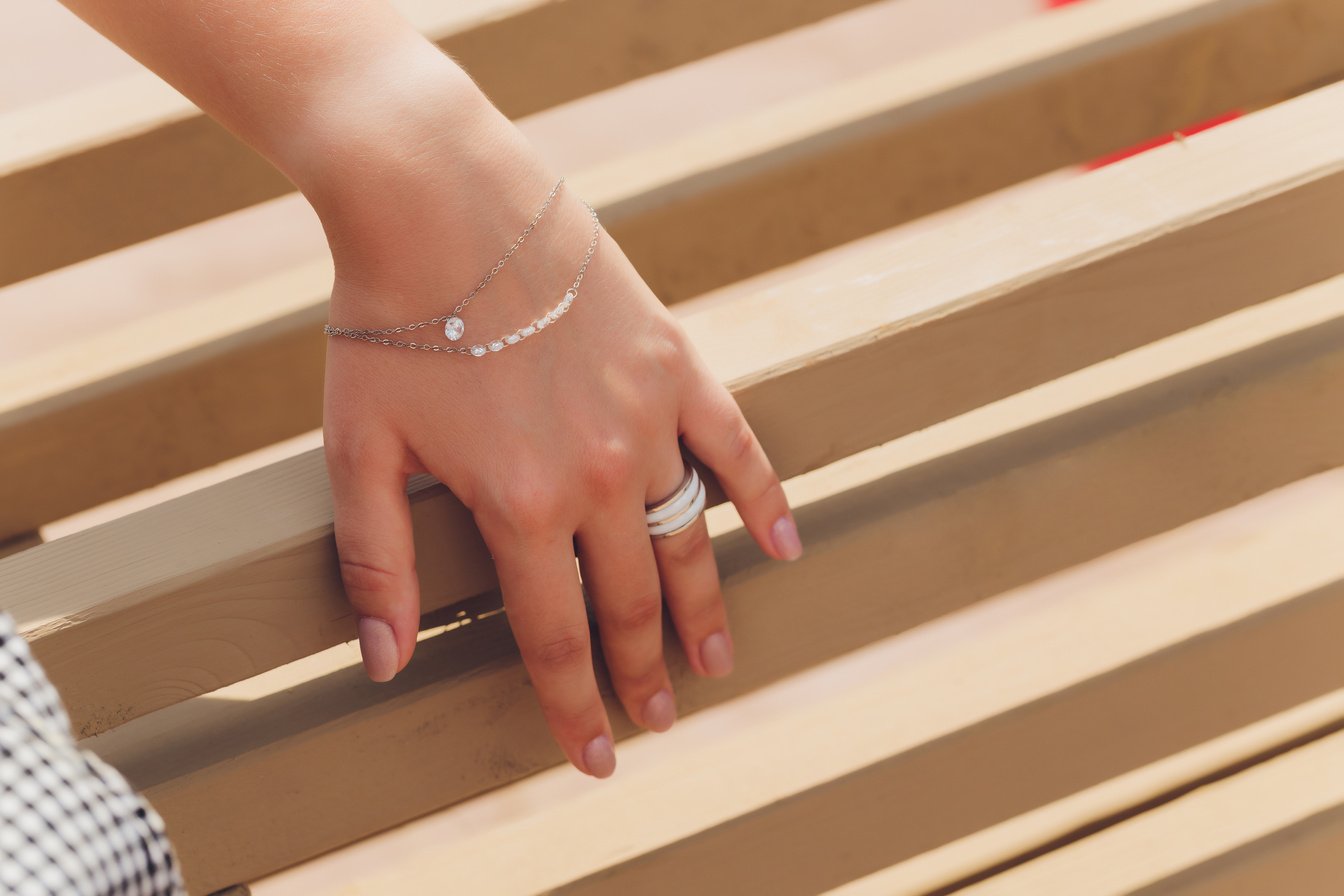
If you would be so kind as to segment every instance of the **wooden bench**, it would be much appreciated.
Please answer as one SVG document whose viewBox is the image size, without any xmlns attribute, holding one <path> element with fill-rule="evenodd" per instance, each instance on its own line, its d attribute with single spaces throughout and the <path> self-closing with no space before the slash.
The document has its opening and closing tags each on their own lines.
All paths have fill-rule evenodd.
<svg viewBox="0 0 1344 896">
<path fill-rule="evenodd" d="M 810 86 L 569 175 L 738 400 L 788 488 L 807 551 L 794 565 L 765 560 L 707 472 L 711 524 L 738 655 L 729 679 L 697 679 L 668 639 L 681 719 L 668 734 L 636 736 L 597 661 L 622 760 L 612 780 L 588 780 L 567 767 L 545 727 L 499 603 L 493 566 L 464 506 L 427 476 L 410 483 L 425 614 L 415 660 L 389 685 L 366 680 L 336 567 L 326 471 L 318 442 L 328 260 L 307 250 L 244 285 L 201 282 L 179 300 L 0 365 L 0 593 L 65 699 L 79 736 L 148 795 L 168 823 L 194 894 L 250 883 L 256 893 L 952 893 L 1329 893 L 1344 873 L 1340 769 L 1344 764 L 1344 539 L 1344 82 L 1344 5 L 1335 0 L 1092 0 Z M 160 83 L 140 75 L 0 113 L 0 299 L 134 251 L 171 256 L 174 232 L 285 195 L 290 185 Z M 741 43 L 800 40 L 847 17 L 895 15 L 899 2 L 665 2 L 490 0 L 419 24 L 518 117 L 659 71 L 620 89 L 647 92 Z M 1069 167 L 1236 107 L 1245 118 L 1092 172 Z M 550 76 L 556 33 L 614 61 Z M 487 62 L 501 47 L 537 62 L 503 70 Z M 99 526 L 66 521 L 103 503 Z M 767 319 L 771 339 L 739 339 Z"/>
</svg>

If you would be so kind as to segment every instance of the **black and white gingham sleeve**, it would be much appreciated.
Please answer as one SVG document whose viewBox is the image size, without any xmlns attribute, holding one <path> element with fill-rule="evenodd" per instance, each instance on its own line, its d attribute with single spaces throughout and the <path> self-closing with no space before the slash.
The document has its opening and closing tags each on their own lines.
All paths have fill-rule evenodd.
<svg viewBox="0 0 1344 896">
<path fill-rule="evenodd" d="M 0 895 L 9 896 L 94 896 L 185 896 L 186 890 L 161 818 L 149 803 L 131 788 L 122 775 L 90 751 L 77 747 L 64 706 L 8 613 L 0 611 Z"/>
</svg>

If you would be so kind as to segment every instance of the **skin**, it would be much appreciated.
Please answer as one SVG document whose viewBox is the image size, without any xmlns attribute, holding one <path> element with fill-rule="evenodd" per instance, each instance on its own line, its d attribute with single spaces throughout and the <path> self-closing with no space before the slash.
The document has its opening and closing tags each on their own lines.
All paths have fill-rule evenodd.
<svg viewBox="0 0 1344 896">
<path fill-rule="evenodd" d="M 720 677 L 732 671 L 732 638 L 703 515 L 689 530 L 667 540 L 648 537 L 643 508 L 673 492 L 683 476 L 682 446 L 712 469 L 756 542 L 773 559 L 795 560 L 802 548 L 779 479 L 731 395 L 713 376 L 673 316 L 651 291 L 605 230 L 571 311 L 547 331 L 486 358 L 434 355 L 333 338 L 327 355 L 324 433 L 343 583 L 358 618 L 364 666 L 373 680 L 388 680 L 411 660 L 421 607 L 405 485 L 408 475 L 429 471 L 468 507 L 496 563 L 506 613 L 550 731 L 572 764 L 587 774 L 607 778 L 616 768 L 611 726 L 596 681 L 584 589 L 588 592 L 614 688 L 631 720 L 650 730 L 666 730 L 675 719 L 675 699 L 663 651 L 663 605 L 695 674 Z M 439 317 L 458 303 L 516 238 L 559 177 L 461 69 L 384 3 L 329 0 L 62 0 L 71 10 L 149 67 L 277 166 L 311 202 L 324 226 L 335 267 L 330 319 L 336 327 L 382 327 Z M 508 333 L 552 308 L 572 281 L 592 233 L 588 211 L 566 185 L 516 254 L 464 312 L 467 344 Z"/>
</svg>

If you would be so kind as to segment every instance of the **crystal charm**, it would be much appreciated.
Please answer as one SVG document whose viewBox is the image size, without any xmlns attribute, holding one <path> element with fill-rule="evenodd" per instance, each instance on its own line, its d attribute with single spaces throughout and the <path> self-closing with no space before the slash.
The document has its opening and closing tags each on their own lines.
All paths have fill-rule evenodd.
<svg viewBox="0 0 1344 896">
<path fill-rule="evenodd" d="M 388 339 L 393 334 L 442 324 L 445 337 L 451 343 L 464 341 L 465 323 L 457 313 L 490 281 L 532 230 L 565 180 L 562 177 L 555 185 L 533 219 L 485 277 L 449 315 L 392 328 L 376 329 L 337 328 L 328 323 L 323 329 L 326 335 L 358 339 L 386 346 L 470 355 L 480 357 L 518 343 L 554 323 L 569 310 L 579 294 L 579 283 L 583 278 L 599 242 L 601 228 L 597 214 L 590 205 L 584 203 L 593 223 L 592 237 L 574 280 L 554 307 L 510 334 L 486 342 L 450 348 L 444 345 Z"/>
</svg>

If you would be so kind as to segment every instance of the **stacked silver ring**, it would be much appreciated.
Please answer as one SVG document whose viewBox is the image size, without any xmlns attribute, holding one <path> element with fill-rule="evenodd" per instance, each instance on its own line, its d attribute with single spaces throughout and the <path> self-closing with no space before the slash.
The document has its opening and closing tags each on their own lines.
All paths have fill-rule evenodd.
<svg viewBox="0 0 1344 896">
<path fill-rule="evenodd" d="M 646 519 L 650 536 L 654 538 L 662 538 L 677 534 L 689 528 L 704 510 L 706 501 L 706 489 L 696 470 L 688 463 L 682 482 L 670 496 L 651 505 L 646 505 Z"/>
</svg>

